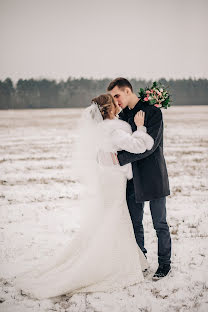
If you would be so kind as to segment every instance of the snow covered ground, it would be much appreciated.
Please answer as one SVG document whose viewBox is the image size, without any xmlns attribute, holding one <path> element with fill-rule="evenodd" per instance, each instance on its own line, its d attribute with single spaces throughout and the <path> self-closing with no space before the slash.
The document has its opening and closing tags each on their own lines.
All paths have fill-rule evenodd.
<svg viewBox="0 0 208 312">
<path fill-rule="evenodd" d="M 207 159 L 208 149 L 208 105 L 198 107 L 173 107 L 163 112 L 165 125 L 165 139 L 164 146 L 170 180 L 171 194 L 167 199 L 168 221 L 170 226 L 172 238 L 172 271 L 169 276 L 158 282 L 152 282 L 151 277 L 157 267 L 157 240 L 152 224 L 148 203 L 146 203 L 144 221 L 146 245 L 151 272 L 142 284 L 132 286 L 119 292 L 108 293 L 78 294 L 71 297 L 63 296 L 48 300 L 33 300 L 22 294 L 13 287 L 12 279 L 6 277 L 3 267 L 5 263 L 22 263 L 22 267 L 32 267 L 38 260 L 45 256 L 54 254 L 57 247 L 63 246 L 72 239 L 79 226 L 79 202 L 77 198 L 80 191 L 80 185 L 71 178 L 71 153 L 73 144 L 76 140 L 76 126 L 81 110 L 77 109 L 63 109 L 4 111 L 0 111 L 0 261 L 2 265 L 0 284 L 0 312 L 43 312 L 47 311 L 72 312 L 106 312 L 195 311 L 203 312 L 208 311 L 208 214 L 207 207 L 208 197 L 207 189 L 208 163 Z M 13 265 L 14 270 L 18 270 L 17 266 Z"/>
</svg>

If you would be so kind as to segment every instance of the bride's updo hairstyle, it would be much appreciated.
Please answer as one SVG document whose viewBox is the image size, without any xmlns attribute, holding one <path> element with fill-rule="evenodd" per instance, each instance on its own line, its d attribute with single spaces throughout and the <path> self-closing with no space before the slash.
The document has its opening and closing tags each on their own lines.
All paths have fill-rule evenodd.
<svg viewBox="0 0 208 312">
<path fill-rule="evenodd" d="M 110 117 L 110 112 L 112 109 L 112 105 L 116 106 L 115 102 L 111 94 L 102 94 L 97 97 L 93 98 L 91 102 L 93 102 L 97 104 L 103 118 L 104 119 L 106 119 Z"/>
</svg>

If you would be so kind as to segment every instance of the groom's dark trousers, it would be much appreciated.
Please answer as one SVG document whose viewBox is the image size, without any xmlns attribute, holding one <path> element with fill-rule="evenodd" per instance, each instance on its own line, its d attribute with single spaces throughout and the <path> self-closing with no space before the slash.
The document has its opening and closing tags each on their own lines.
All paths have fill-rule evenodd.
<svg viewBox="0 0 208 312">
<path fill-rule="evenodd" d="M 149 201 L 152 219 L 154 228 L 156 232 L 158 240 L 158 261 L 159 265 L 170 264 L 171 252 L 171 241 L 169 229 L 166 219 L 166 197 L 165 197 Z M 135 195 L 133 183 L 133 179 L 127 182 L 127 189 L 126 196 L 128 207 L 132 222 L 134 230 L 135 237 L 138 245 L 145 255 L 147 251 L 144 246 L 144 233 L 143 224 L 144 202 L 136 203 L 135 199 Z"/>
<path fill-rule="evenodd" d="M 139 101 L 134 108 L 130 110 L 126 108 L 119 114 L 119 118 L 129 123 L 133 132 L 137 130 L 137 128 L 134 122 L 134 117 L 137 112 L 141 110 L 145 112 L 145 120 L 144 125 L 146 126 L 147 132 L 154 140 L 154 144 L 152 149 L 140 154 L 135 154 L 124 151 L 118 152 L 118 159 L 121 166 L 131 163 L 133 172 L 133 179 L 127 182 L 127 201 L 128 207 L 132 221 L 136 240 L 144 254 L 147 252 L 144 246 L 143 215 L 144 202 L 148 201 L 150 205 L 150 209 L 154 228 L 158 238 L 158 259 L 159 265 L 166 264 L 170 264 L 171 250 L 171 239 L 168 225 L 166 221 L 166 198 L 170 193 L 168 176 L 165 159 L 163 153 L 163 120 L 161 110 L 155 107 Z"/>
</svg>

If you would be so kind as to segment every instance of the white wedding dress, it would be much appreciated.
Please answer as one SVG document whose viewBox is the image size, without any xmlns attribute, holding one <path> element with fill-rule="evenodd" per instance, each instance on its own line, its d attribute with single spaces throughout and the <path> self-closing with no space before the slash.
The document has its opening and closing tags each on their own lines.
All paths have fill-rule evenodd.
<svg viewBox="0 0 208 312">
<path fill-rule="evenodd" d="M 16 282 L 16 286 L 31 296 L 39 299 L 52 297 L 65 294 L 71 294 L 83 292 L 111 291 L 118 290 L 137 283 L 143 281 L 143 275 L 142 270 L 148 267 L 146 259 L 137 244 L 135 239 L 132 225 L 126 201 L 126 187 L 127 177 L 131 179 L 131 165 L 123 166 L 108 166 L 102 165 L 100 160 L 92 160 L 94 167 L 94 173 L 91 164 L 89 164 L 92 175 L 88 179 L 88 184 L 85 189 L 84 194 L 80 200 L 80 204 L 84 206 L 85 213 L 79 231 L 75 237 L 64 250 L 57 250 L 58 255 L 54 258 L 50 259 L 43 265 L 17 278 Z M 153 139 L 145 132 L 145 128 L 143 127 L 132 134 L 130 126 L 123 121 L 116 119 L 112 120 L 104 120 L 97 127 L 97 132 L 101 141 L 96 143 L 96 150 L 110 151 L 114 152 L 123 149 L 136 153 L 142 153 L 147 149 L 151 149 L 153 144 Z M 86 155 L 82 155 L 84 159 Z"/>
</svg>

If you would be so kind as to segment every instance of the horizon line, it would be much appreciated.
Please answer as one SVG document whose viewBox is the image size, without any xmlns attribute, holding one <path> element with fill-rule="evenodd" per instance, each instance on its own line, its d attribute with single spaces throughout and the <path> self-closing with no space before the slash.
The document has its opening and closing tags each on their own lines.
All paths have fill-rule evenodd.
<svg viewBox="0 0 208 312">
<path fill-rule="evenodd" d="M 55 78 L 44 76 L 35 77 L 25 78 L 20 78 L 16 79 L 8 76 L 5 78 L 0 78 L 0 81 L 4 81 L 7 79 L 9 79 L 16 84 L 19 80 L 44 80 L 60 82 L 62 81 L 66 82 L 68 80 L 79 80 L 83 79 L 90 80 L 113 80 L 116 78 L 121 77 L 125 78 L 129 80 L 133 80 L 132 79 L 140 81 L 148 81 L 146 82 L 153 81 L 158 81 L 164 79 L 167 81 L 174 80 L 172 81 L 181 80 L 194 80 L 192 81 L 201 80 L 208 80 L 208 78 L 202 77 L 191 77 L 191 76 L 187 78 L 183 77 L 184 78 L 167 78 L 163 77 L 157 78 L 144 78 L 140 77 L 136 78 L 137 77 L 116 76 L 115 78 L 110 77 L 97 78 L 93 77 L 80 76 L 78 77 L 70 76 L 67 78 Z"/>
</svg>

